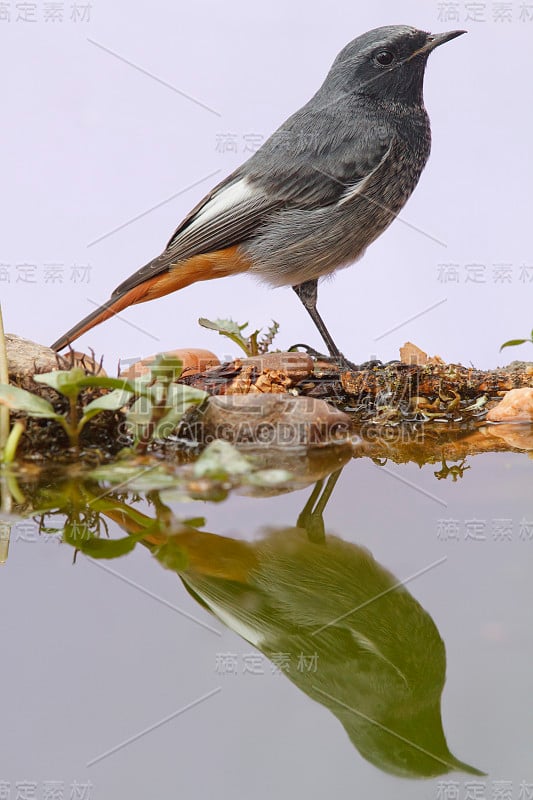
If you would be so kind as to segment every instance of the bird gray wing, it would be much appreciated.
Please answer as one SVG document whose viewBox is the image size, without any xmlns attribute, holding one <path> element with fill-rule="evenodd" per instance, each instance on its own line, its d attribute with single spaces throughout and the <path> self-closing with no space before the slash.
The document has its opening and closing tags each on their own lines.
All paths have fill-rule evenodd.
<svg viewBox="0 0 533 800">
<path fill-rule="evenodd" d="M 305 107 L 286 121 L 244 165 L 250 181 L 261 188 L 266 193 L 283 199 L 285 206 L 312 210 L 337 203 L 373 172 L 387 155 L 395 138 L 395 132 L 386 124 L 378 124 L 355 106 L 344 105 L 341 114 L 335 106 L 317 108 L 313 103 L 312 108 Z"/>
<path fill-rule="evenodd" d="M 280 127 L 251 158 L 214 188 L 188 215 L 174 232 L 162 254 L 136 272 L 116 288 L 111 297 L 119 295 L 166 271 L 173 265 L 199 254 L 227 248 L 245 242 L 275 213 L 283 209 L 297 208 L 310 210 L 338 203 L 379 165 L 390 147 L 391 136 L 377 137 L 371 124 L 359 125 L 355 137 L 353 126 L 338 120 L 335 114 L 321 111 L 306 112 L 304 108 Z"/>
</svg>

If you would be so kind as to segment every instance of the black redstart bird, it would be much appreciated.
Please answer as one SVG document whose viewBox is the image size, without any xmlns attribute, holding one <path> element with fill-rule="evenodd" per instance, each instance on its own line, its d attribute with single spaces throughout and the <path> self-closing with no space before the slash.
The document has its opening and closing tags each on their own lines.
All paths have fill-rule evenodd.
<svg viewBox="0 0 533 800">
<path fill-rule="evenodd" d="M 292 286 L 314 321 L 332 357 L 342 357 L 317 310 L 317 280 L 357 260 L 395 218 L 415 188 L 429 155 L 431 140 L 429 119 L 423 103 L 423 78 L 429 52 L 465 32 L 460 31 L 432 34 L 406 26 L 386 26 L 369 31 L 350 42 L 337 56 L 322 86 L 306 105 L 294 114 L 242 165 L 218 185 L 191 211 L 174 233 L 162 254 L 141 268 L 116 288 L 108 302 L 88 315 L 51 346 L 58 351 L 96 325 L 134 304 L 148 301 L 200 281 L 246 272 L 273 286 Z"/>
</svg>

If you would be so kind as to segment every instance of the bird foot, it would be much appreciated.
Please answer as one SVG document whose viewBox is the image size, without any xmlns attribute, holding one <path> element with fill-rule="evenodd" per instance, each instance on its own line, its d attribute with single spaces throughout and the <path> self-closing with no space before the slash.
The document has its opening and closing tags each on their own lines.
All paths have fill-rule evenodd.
<svg viewBox="0 0 533 800">
<path fill-rule="evenodd" d="M 327 363 L 339 368 L 340 371 L 360 371 L 369 370 L 382 365 L 381 361 L 376 359 L 368 361 L 358 365 L 350 361 L 341 352 L 338 356 L 326 355 L 305 344 L 298 343 L 290 347 L 288 351 L 293 351 L 297 348 L 301 348 L 309 355 L 317 360 Z"/>
</svg>

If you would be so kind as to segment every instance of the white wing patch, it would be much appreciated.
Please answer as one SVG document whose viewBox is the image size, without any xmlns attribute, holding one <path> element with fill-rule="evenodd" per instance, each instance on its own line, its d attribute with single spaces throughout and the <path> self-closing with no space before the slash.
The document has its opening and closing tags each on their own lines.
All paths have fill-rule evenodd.
<svg viewBox="0 0 533 800">
<path fill-rule="evenodd" d="M 202 595 L 202 599 L 207 603 L 212 611 L 224 624 L 251 644 L 259 649 L 264 642 L 266 638 L 259 630 L 253 628 L 242 619 L 211 599 Z"/>
<path fill-rule="evenodd" d="M 235 183 L 223 188 L 208 201 L 200 210 L 195 217 L 186 227 L 183 233 L 188 233 L 205 224 L 206 222 L 215 218 L 232 207 L 236 206 L 257 196 L 260 192 L 251 186 L 246 178 L 242 178 Z"/>
<path fill-rule="evenodd" d="M 375 643 L 358 631 L 354 629 L 350 629 L 350 632 L 353 638 L 361 648 L 381 659 L 389 665 L 399 676 L 404 682 L 408 686 L 407 680 L 405 676 L 397 666 L 385 656 Z"/>
</svg>

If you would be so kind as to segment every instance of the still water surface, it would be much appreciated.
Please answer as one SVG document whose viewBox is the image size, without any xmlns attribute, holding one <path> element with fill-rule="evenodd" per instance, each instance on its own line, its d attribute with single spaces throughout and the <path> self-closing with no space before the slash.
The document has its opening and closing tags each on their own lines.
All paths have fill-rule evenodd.
<svg viewBox="0 0 533 800">
<path fill-rule="evenodd" d="M 189 500 L 167 491 L 147 498 L 122 491 L 120 503 L 135 515 L 111 509 L 106 516 L 112 538 L 137 535 L 136 548 L 120 558 L 94 559 L 79 552 L 73 565 L 73 547 L 37 530 L 32 520 L 14 521 L 9 556 L 1 569 L 2 639 L 1 682 L 3 723 L 0 770 L 0 798 L 198 798 L 403 798 L 525 800 L 533 797 L 533 633 L 531 620 L 533 544 L 532 462 L 526 454 L 496 453 L 471 457 L 461 477 L 437 478 L 438 465 L 379 465 L 369 459 L 354 460 L 321 484 L 270 496 L 248 496 L 236 490 L 220 501 Z M 147 522 L 158 515 L 161 523 L 154 529 Z M 60 528 L 61 515 L 47 521 Z"/>
</svg>

